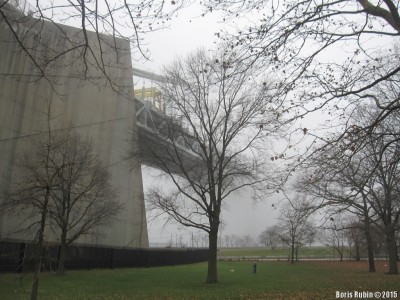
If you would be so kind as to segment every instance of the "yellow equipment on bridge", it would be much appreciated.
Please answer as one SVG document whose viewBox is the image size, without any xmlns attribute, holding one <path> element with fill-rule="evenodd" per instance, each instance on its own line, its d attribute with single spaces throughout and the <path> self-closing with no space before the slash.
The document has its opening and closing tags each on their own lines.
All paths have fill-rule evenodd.
<svg viewBox="0 0 400 300">
<path fill-rule="evenodd" d="M 164 111 L 164 106 L 162 100 L 161 93 L 158 89 L 154 87 L 146 88 L 142 87 L 144 88 L 140 89 L 134 90 L 134 94 L 135 98 L 145 101 L 151 102 L 153 110 L 154 109 L 156 109 L 160 111 Z"/>
</svg>

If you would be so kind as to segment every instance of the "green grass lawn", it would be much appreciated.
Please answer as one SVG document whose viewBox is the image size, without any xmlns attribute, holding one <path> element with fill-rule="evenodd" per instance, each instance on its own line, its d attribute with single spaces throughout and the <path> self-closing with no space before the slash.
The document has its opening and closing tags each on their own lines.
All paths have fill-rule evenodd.
<svg viewBox="0 0 400 300">
<path fill-rule="evenodd" d="M 273 257 L 279 256 L 286 257 L 290 254 L 290 248 L 277 248 L 273 249 L 269 248 L 262 247 L 258 248 L 219 248 L 219 256 L 237 256 L 241 257 L 248 256 Z M 331 257 L 334 255 L 338 258 L 338 254 L 331 249 L 323 246 L 320 247 L 314 246 L 310 247 L 303 247 L 299 249 L 299 257 L 303 257 L 305 258 L 313 256 L 322 257 L 328 256 Z M 346 250 L 345 256 L 349 257 L 348 256 L 348 252 Z"/>
<path fill-rule="evenodd" d="M 384 275 L 384 262 L 378 266 L 378 272 L 373 274 L 367 273 L 367 262 L 302 262 L 292 265 L 286 262 L 259 262 L 257 275 L 252 275 L 252 262 L 218 262 L 220 284 L 212 285 L 205 284 L 207 263 L 168 267 L 103 270 L 69 271 L 65 277 L 58 277 L 52 273 L 43 273 L 41 277 L 39 299 L 336 299 L 336 291 L 398 291 L 400 287 L 400 277 L 395 275 Z M 32 274 L 25 274 L 21 277 L 17 274 L 0 274 L 0 300 L 29 299 Z"/>
</svg>

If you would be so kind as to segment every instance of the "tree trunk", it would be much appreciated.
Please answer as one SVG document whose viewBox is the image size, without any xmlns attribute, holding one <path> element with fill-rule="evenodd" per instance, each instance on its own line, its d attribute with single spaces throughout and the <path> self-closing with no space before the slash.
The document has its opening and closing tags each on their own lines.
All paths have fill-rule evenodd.
<svg viewBox="0 0 400 300">
<path fill-rule="evenodd" d="M 291 264 L 294 264 L 295 248 L 295 242 L 294 237 L 292 237 L 291 246 Z"/>
<path fill-rule="evenodd" d="M 61 242 L 59 252 L 58 264 L 57 271 L 57 275 L 59 275 L 61 276 L 65 274 L 65 262 L 67 246 L 66 235 L 67 235 L 66 230 L 63 229 L 62 231 L 61 238 Z"/>
<path fill-rule="evenodd" d="M 357 240 L 356 239 L 354 246 L 355 250 L 355 254 L 354 257 L 356 261 L 360 261 L 361 260 L 360 247 L 360 242 Z M 373 256 L 372 257 L 373 259 Z"/>
<path fill-rule="evenodd" d="M 44 234 L 46 219 L 47 209 L 50 193 L 50 189 L 48 188 L 47 187 L 45 197 L 42 209 L 41 214 L 40 228 L 38 234 L 38 240 L 35 251 L 35 264 L 34 275 L 31 294 L 31 300 L 37 300 L 38 296 L 38 294 L 39 278 L 41 269 L 43 252 L 43 248 Z"/>
<path fill-rule="evenodd" d="M 365 223 L 365 232 L 367 244 L 368 259 L 369 265 L 369 272 L 374 272 L 376 271 L 374 259 L 373 240 L 371 234 L 370 224 L 367 219 Z"/>
<path fill-rule="evenodd" d="M 208 265 L 208 271 L 206 283 L 216 283 L 218 282 L 217 271 L 217 250 L 218 230 L 218 226 L 213 225 L 209 233 L 209 244 Z M 215 227 L 217 228 L 212 228 Z"/>
<path fill-rule="evenodd" d="M 399 274 L 397 264 L 397 248 L 395 236 L 395 229 L 392 223 L 391 225 L 386 226 L 386 234 L 388 251 L 389 261 L 389 270 L 386 274 Z"/>
</svg>

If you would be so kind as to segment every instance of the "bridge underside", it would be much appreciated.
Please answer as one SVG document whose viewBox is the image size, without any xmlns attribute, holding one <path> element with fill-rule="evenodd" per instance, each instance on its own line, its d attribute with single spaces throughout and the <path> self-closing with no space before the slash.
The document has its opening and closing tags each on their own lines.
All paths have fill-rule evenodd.
<svg viewBox="0 0 400 300">
<path fill-rule="evenodd" d="M 182 168 L 187 169 L 191 168 L 195 162 L 199 162 L 199 157 L 196 153 L 198 150 L 198 142 L 178 124 L 168 117 L 161 111 L 155 108 L 151 103 L 135 98 L 136 114 L 141 163 L 147 165 L 166 171 L 181 172 Z"/>
</svg>

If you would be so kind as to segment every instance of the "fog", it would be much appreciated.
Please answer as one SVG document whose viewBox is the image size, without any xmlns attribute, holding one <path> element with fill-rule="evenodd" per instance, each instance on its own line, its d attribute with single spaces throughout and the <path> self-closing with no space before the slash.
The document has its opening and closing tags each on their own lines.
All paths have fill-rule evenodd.
<svg viewBox="0 0 400 300">
<path fill-rule="evenodd" d="M 256 240 L 259 234 L 267 227 L 276 223 L 277 210 L 275 208 L 280 197 L 274 196 L 269 196 L 261 201 L 254 202 L 249 193 L 244 190 L 229 197 L 224 203 L 224 207 L 221 214 L 222 224 L 220 228 L 220 236 L 231 235 L 241 236 L 250 235 Z M 166 216 L 155 215 L 153 212 L 147 212 L 148 223 L 149 241 L 152 246 L 162 247 L 170 244 L 179 246 L 179 240 L 182 239 L 185 245 L 190 246 L 191 244 L 192 233 L 197 236 L 206 234 L 193 228 L 185 228 L 173 221 L 167 222 Z M 165 186 L 172 184 L 161 175 L 160 171 L 146 166 L 142 166 L 143 185 L 145 196 L 150 187 L 155 184 Z"/>
</svg>

